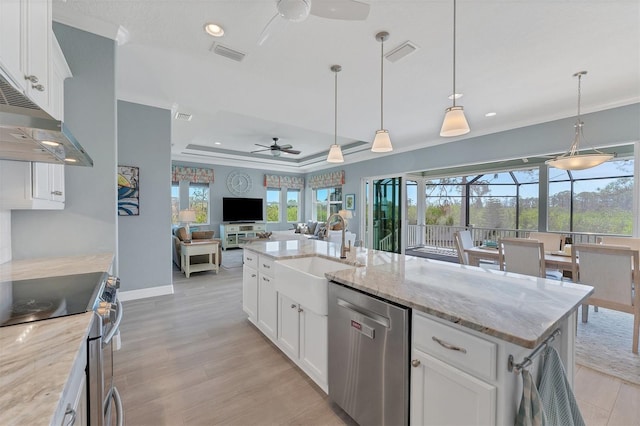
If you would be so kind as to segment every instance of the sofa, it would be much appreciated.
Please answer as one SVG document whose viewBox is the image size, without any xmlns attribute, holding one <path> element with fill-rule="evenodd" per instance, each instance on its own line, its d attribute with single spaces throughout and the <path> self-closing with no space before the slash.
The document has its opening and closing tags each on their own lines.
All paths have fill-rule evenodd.
<svg viewBox="0 0 640 426">
<path fill-rule="evenodd" d="M 172 234 L 172 240 L 173 262 L 180 269 L 181 255 L 181 249 L 180 242 L 188 239 L 188 235 L 186 231 L 185 227 L 178 227 L 173 229 Z M 215 231 L 192 231 L 192 241 L 199 241 L 208 240 L 218 242 L 218 254 L 217 256 L 218 266 L 220 266 L 222 261 L 222 240 L 214 238 Z M 197 255 L 190 257 L 190 264 L 208 263 L 209 259 L 209 255 Z"/>
</svg>

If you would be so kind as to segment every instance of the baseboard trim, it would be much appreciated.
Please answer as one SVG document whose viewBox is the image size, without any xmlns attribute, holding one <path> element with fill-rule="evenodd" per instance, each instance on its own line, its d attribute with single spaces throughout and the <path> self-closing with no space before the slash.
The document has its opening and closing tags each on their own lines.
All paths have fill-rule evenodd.
<svg viewBox="0 0 640 426">
<path fill-rule="evenodd" d="M 126 301 L 158 296 L 173 294 L 174 293 L 173 284 L 170 285 L 153 287 L 141 289 L 125 291 L 120 291 L 118 294 L 118 299 L 121 301 Z"/>
</svg>

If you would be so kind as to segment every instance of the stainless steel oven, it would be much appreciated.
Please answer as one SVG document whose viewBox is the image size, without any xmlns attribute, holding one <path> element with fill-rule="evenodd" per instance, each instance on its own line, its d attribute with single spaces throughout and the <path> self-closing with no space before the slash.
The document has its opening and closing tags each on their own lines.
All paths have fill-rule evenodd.
<svg viewBox="0 0 640 426">
<path fill-rule="evenodd" d="M 123 314 L 122 304 L 117 298 L 117 289 L 120 281 L 116 278 L 111 277 L 106 281 L 105 289 L 95 309 L 96 317 L 88 338 L 88 360 L 87 373 L 89 413 L 89 426 L 109 426 L 113 425 L 122 426 L 124 422 L 124 412 L 119 392 L 113 383 L 113 362 L 114 338 L 118 333 Z"/>
</svg>

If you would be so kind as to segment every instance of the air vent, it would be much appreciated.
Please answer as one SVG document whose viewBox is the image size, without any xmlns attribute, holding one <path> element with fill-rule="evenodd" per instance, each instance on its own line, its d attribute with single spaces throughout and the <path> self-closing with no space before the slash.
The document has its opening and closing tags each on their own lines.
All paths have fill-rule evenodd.
<svg viewBox="0 0 640 426">
<path fill-rule="evenodd" d="M 407 41 L 386 54 L 385 57 L 391 62 L 396 62 L 410 54 L 416 51 L 419 47 L 413 43 L 409 41 Z"/>
<path fill-rule="evenodd" d="M 18 91 L 10 84 L 4 79 L 0 78 L 0 104 L 5 105 L 30 109 L 36 110 L 40 111 L 39 107 L 27 99 L 23 94 Z"/>
<path fill-rule="evenodd" d="M 239 62 L 243 60 L 246 54 L 232 49 L 217 43 L 215 43 L 211 46 L 210 50 L 216 54 L 233 60 Z"/>
<path fill-rule="evenodd" d="M 174 117 L 176 120 L 187 121 L 191 121 L 192 117 L 193 117 L 192 114 L 185 113 L 181 112 L 176 112 Z"/>
</svg>

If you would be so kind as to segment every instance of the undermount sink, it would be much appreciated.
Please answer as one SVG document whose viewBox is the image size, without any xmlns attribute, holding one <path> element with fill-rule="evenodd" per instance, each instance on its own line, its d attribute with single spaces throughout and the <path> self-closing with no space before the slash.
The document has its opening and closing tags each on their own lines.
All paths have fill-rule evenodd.
<svg viewBox="0 0 640 426">
<path fill-rule="evenodd" d="M 276 261 L 274 273 L 275 277 L 274 283 L 277 291 L 296 301 L 302 305 L 320 315 L 327 315 L 328 281 L 324 274 L 328 272 L 354 268 L 355 266 L 315 256 L 311 257 L 281 260 Z"/>
</svg>

